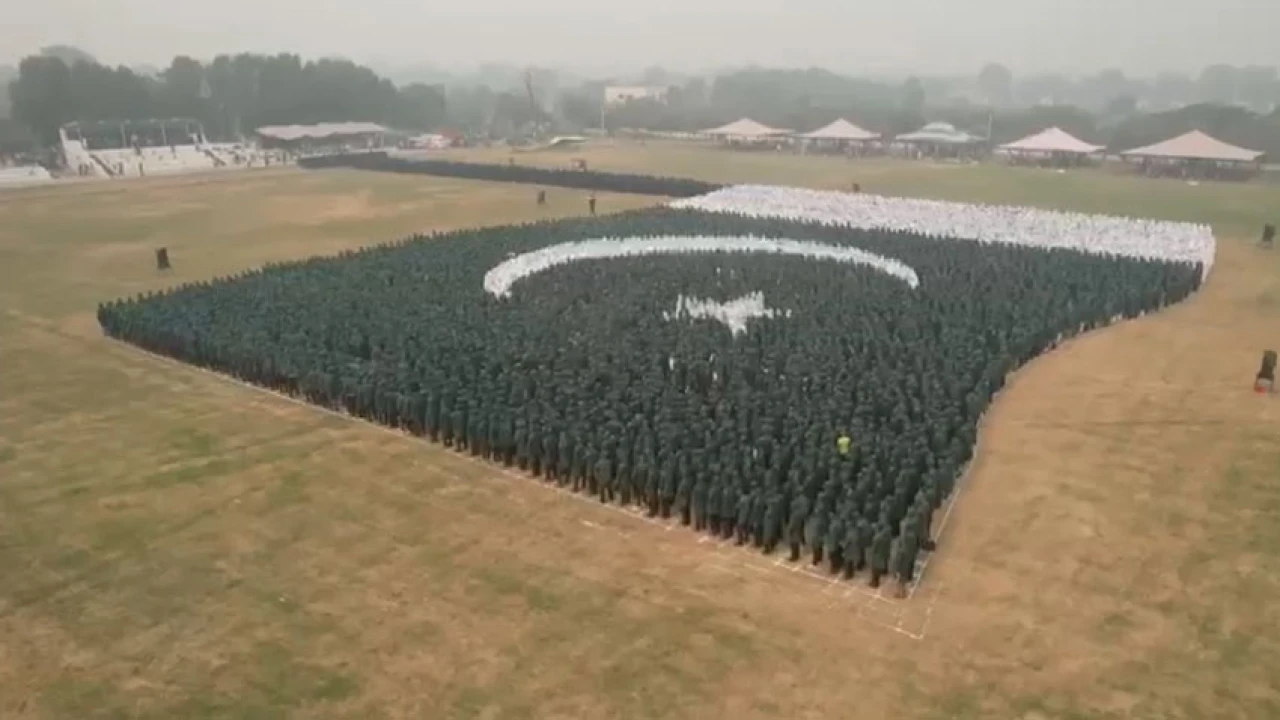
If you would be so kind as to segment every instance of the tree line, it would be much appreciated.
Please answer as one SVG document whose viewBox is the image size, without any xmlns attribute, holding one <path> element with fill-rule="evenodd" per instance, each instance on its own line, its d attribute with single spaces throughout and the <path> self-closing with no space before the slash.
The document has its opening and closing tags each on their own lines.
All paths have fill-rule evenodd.
<svg viewBox="0 0 1280 720">
<path fill-rule="evenodd" d="M 211 139 L 234 139 L 260 126 L 360 120 L 381 123 L 404 129 L 430 129 L 447 121 L 444 89 L 417 83 L 399 87 L 365 67 L 344 59 L 304 60 L 296 55 L 221 55 L 206 63 L 186 56 L 175 57 L 167 68 L 152 76 L 121 66 L 112 68 L 90 58 L 46 53 L 23 58 L 7 88 L 12 120 L 29 130 L 42 145 L 55 144 L 59 126 L 72 121 L 115 121 L 165 117 L 191 118 L 200 121 Z"/>
<path fill-rule="evenodd" d="M 1242 91 L 1210 85 L 1203 92 L 1185 95 L 1195 102 L 1156 111 L 1160 104 L 1139 99 L 1137 81 L 1123 81 L 1123 74 L 1113 77 L 1108 96 L 1101 88 L 1042 95 L 1032 104 L 1017 102 L 1019 89 L 1006 69 L 996 67 L 979 74 L 968 93 L 956 89 L 967 87 L 930 78 L 910 77 L 897 85 L 854 78 L 819 69 L 787 70 L 754 68 L 719 75 L 709 82 L 698 77 L 670 87 L 664 100 L 638 100 L 602 109 L 595 86 L 562 93 L 561 109 L 573 122 L 592 127 L 600 126 L 602 115 L 607 129 L 634 128 L 678 132 L 705 129 L 746 116 L 770 125 L 807 132 L 841 117 L 888 136 L 917 129 L 929 121 L 942 120 L 984 136 L 990 128 L 993 143 L 1009 142 L 1054 125 L 1082 138 L 1118 150 L 1162 140 L 1197 128 L 1224 140 L 1280 157 L 1280 110 L 1263 101 L 1265 84 L 1253 83 L 1255 103 L 1239 102 Z M 1274 96 L 1280 102 L 1279 85 Z"/>
<path fill-rule="evenodd" d="M 536 125 L 559 132 L 577 132 L 587 128 L 695 131 L 747 116 L 777 126 L 809 131 L 840 116 L 889 135 L 913 130 L 932 120 L 945 120 L 1003 143 L 1055 124 L 1084 139 L 1122 150 L 1196 128 L 1280 158 L 1280 84 L 1274 68 L 1211 66 L 1196 77 L 1165 74 L 1152 79 L 1132 79 L 1119 70 L 1107 70 L 1075 80 L 1059 75 L 1016 76 L 1009 68 L 992 62 L 973 75 L 957 77 L 911 77 L 895 82 L 854 77 L 820 69 L 745 68 L 708 77 L 686 76 L 652 67 L 630 82 L 572 80 L 552 70 L 534 69 L 532 103 L 519 68 L 500 68 L 481 79 L 447 75 L 398 77 L 399 84 L 361 65 L 341 59 L 305 60 L 296 55 L 221 55 L 206 62 L 182 55 L 156 71 L 107 66 L 75 48 L 56 45 L 0 71 L 0 152 L 55 142 L 59 126 L 70 121 L 120 120 L 182 116 L 199 120 L 212 139 L 236 139 L 263 125 L 355 120 L 372 121 L 411 131 L 447 127 L 470 134 L 506 137 L 523 134 Z M 666 90 L 663 101 L 640 100 L 605 108 L 604 89 L 609 84 L 659 85 Z M 511 76 L 504 86 L 494 78 Z"/>
</svg>

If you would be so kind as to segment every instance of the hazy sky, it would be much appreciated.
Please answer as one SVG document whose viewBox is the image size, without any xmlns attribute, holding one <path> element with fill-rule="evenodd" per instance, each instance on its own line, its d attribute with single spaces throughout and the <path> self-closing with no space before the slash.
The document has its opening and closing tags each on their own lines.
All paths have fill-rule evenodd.
<svg viewBox="0 0 1280 720">
<path fill-rule="evenodd" d="M 1195 70 L 1212 63 L 1280 65 L 1280 0 L 628 0 L 613 3 L 599 0 L 221 0 L 208 3 L 175 0 L 0 0 L 5 7 L 0 32 L 0 62 L 11 62 L 49 43 L 78 45 L 108 63 L 165 65 L 175 53 L 205 58 L 226 51 L 292 51 L 308 57 L 338 55 L 364 62 L 464 66 L 487 62 L 548 65 L 585 69 L 639 68 L 651 64 L 694 70 L 754 63 L 778 66 L 820 66 L 842 71 L 970 73 L 989 60 L 1005 62 L 1022 74 L 1041 70 L 1088 71 L 1118 66 L 1133 74 L 1149 74 L 1162 69 Z"/>
</svg>

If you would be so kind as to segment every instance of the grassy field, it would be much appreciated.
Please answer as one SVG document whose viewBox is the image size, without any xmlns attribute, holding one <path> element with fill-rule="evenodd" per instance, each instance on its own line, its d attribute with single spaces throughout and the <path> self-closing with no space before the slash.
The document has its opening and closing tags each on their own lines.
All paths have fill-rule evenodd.
<svg viewBox="0 0 1280 720">
<path fill-rule="evenodd" d="M 856 179 L 867 191 L 1009 202 L 1212 222 L 1222 239 L 1217 269 L 1202 294 L 1171 310 L 1078 339 L 1021 371 L 989 414 L 977 462 L 920 592 L 905 604 L 877 600 L 544 488 L 378 428 L 314 410 L 104 341 L 92 317 L 96 301 L 261 264 L 390 240 L 416 230 L 511 222 L 584 211 L 585 194 L 552 189 L 549 209 L 537 210 L 530 187 L 348 172 L 261 172 L 177 181 L 149 180 L 0 193 L 0 718 L 1016 718 L 1280 718 L 1280 401 L 1248 392 L 1262 348 L 1280 346 L 1280 254 L 1256 251 L 1247 242 L 1280 206 L 1280 188 L 1139 181 L 1117 176 L 733 154 L 650 145 L 519 156 L 519 163 L 567 164 L 569 156 L 586 156 L 594 168 L 837 187 Z M 153 270 L 152 248 L 168 245 L 176 270 L 163 278 Z M 602 211 L 650 204 L 652 199 L 602 195 Z M 505 153 L 471 150 L 466 157 L 505 160 Z"/>
</svg>

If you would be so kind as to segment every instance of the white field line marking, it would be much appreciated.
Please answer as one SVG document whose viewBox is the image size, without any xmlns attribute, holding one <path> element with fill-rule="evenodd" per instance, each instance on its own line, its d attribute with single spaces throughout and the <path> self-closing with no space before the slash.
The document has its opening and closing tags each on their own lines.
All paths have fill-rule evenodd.
<svg viewBox="0 0 1280 720">
<path fill-rule="evenodd" d="M 854 619 L 891 631 L 916 641 L 924 639 L 924 634 L 910 631 L 902 628 L 904 607 L 900 604 L 895 604 L 885 608 L 874 608 L 874 603 L 860 602 L 848 591 L 842 593 L 838 591 L 824 606 L 829 609 L 834 609 L 841 605 L 852 606 L 855 610 Z M 710 562 L 707 566 L 735 577 L 745 579 L 742 570 L 753 570 L 775 580 L 777 576 L 764 568 L 750 563 L 734 563 L 727 558 L 721 558 L 722 562 Z M 839 584 L 828 584 L 821 593 L 830 596 L 831 590 Z M 866 593 L 858 593 L 866 598 L 877 599 L 873 595 Z M 874 615 L 867 612 L 869 608 L 874 610 Z M 775 589 L 786 591 L 775 585 Z"/>
<path fill-rule="evenodd" d="M 920 629 L 920 637 L 922 638 L 927 634 L 929 626 L 933 617 L 933 612 L 942 594 L 944 583 L 938 583 L 933 595 L 925 606 L 925 617 Z"/>
<path fill-rule="evenodd" d="M 125 351 L 187 371 L 193 371 L 221 382 L 268 395 L 306 409 L 323 413 L 399 438 L 418 442 L 445 451 L 446 456 L 481 466 L 496 474 L 520 481 L 523 486 L 536 486 L 593 507 L 611 511 L 621 516 L 640 521 L 669 532 L 678 525 L 658 517 L 649 517 L 645 512 L 633 507 L 600 502 L 594 497 L 582 494 L 525 474 L 465 454 L 450 451 L 424 437 L 418 437 L 398 429 L 379 424 L 335 409 L 314 404 L 272 389 L 256 385 L 215 371 L 151 352 L 122 341 L 107 337 L 112 344 Z M 873 591 L 856 580 L 846 585 L 839 578 L 823 575 L 803 565 L 804 558 L 794 564 L 788 562 L 781 556 L 763 566 L 746 558 L 759 554 L 751 551 L 755 546 L 745 546 L 740 550 L 730 541 L 718 540 L 704 534 L 699 536 L 698 543 L 714 543 L 729 552 L 719 554 L 724 556 L 739 555 L 736 559 L 740 564 L 756 567 L 767 573 L 770 566 L 815 580 L 826 586 L 842 585 L 846 587 L 845 598 L 855 594 L 892 605 L 901 604 L 901 600 L 884 596 L 882 587 Z M 958 493 L 958 484 L 948 507 L 953 504 Z M 911 590 L 919 583 L 919 575 Z"/>
</svg>

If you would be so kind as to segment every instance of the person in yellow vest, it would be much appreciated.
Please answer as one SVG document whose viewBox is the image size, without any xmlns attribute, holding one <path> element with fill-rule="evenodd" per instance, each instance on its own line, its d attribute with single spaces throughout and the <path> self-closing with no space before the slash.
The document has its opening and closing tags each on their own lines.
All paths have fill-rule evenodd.
<svg viewBox="0 0 1280 720">
<path fill-rule="evenodd" d="M 836 441 L 836 447 L 840 456 L 847 457 L 851 447 L 851 440 L 846 434 L 841 434 Z"/>
</svg>

